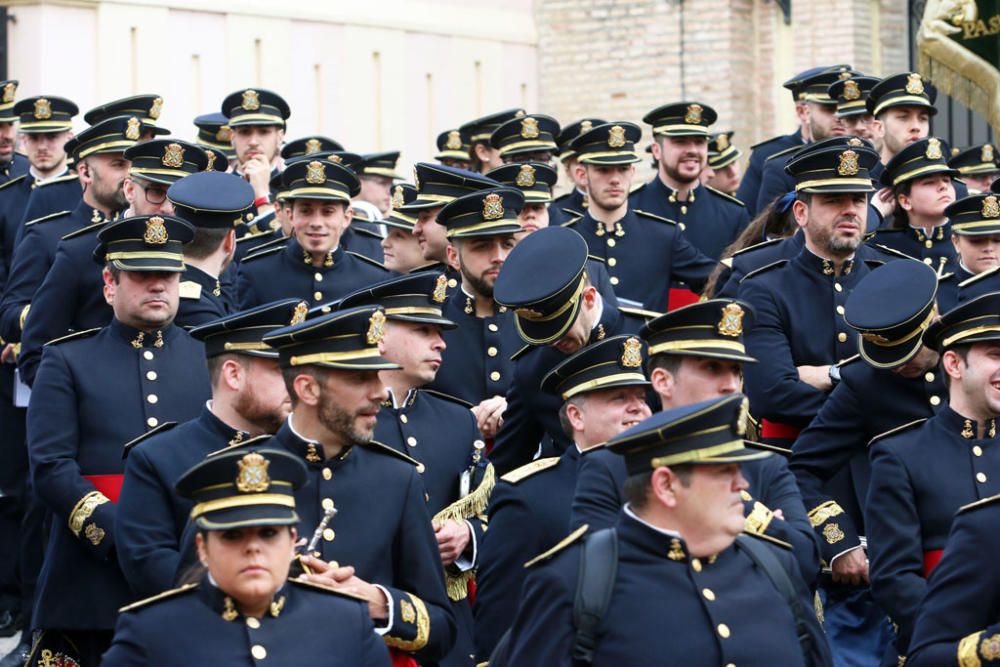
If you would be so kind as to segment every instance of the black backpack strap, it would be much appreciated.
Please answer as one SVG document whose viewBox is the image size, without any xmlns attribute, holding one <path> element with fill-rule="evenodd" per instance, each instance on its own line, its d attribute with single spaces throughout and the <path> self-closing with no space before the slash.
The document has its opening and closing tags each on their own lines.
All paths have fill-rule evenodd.
<svg viewBox="0 0 1000 667">
<path fill-rule="evenodd" d="M 588 535 L 582 549 L 573 612 L 573 621 L 576 631 L 571 656 L 576 667 L 591 664 L 596 646 L 598 632 L 610 604 L 618 566 L 618 542 L 616 530 L 612 528 L 606 528 Z"/>
<path fill-rule="evenodd" d="M 782 597 L 786 600 L 795 620 L 795 629 L 806 664 L 812 664 L 811 658 L 814 654 L 813 640 L 800 599 L 795 587 L 787 571 L 773 552 L 764 544 L 754 538 L 741 534 L 736 537 L 736 545 L 753 560 L 756 565 L 763 571 Z"/>
</svg>

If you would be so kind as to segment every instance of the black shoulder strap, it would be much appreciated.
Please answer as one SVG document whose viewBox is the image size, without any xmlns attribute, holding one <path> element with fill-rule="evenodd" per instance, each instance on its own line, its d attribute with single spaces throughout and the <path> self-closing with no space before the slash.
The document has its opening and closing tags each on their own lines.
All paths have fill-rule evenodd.
<svg viewBox="0 0 1000 667">
<path fill-rule="evenodd" d="M 806 664 L 812 664 L 811 659 L 813 652 L 813 639 L 810 633 L 809 629 L 799 597 L 787 571 L 769 547 L 754 538 L 741 534 L 736 537 L 736 543 L 767 576 L 780 594 L 786 600 L 795 620 L 796 633 L 804 659 Z"/>
<path fill-rule="evenodd" d="M 618 543 L 617 534 L 614 528 L 607 528 L 595 532 L 587 536 L 581 555 L 573 612 L 573 621 L 576 632 L 571 656 L 575 667 L 591 664 L 597 641 L 597 634 L 609 607 L 618 567 Z"/>
</svg>

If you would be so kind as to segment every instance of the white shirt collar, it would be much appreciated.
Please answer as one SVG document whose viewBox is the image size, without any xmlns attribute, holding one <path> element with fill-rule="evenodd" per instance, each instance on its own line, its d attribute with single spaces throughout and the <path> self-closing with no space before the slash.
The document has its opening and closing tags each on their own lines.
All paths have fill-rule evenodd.
<svg viewBox="0 0 1000 667">
<path fill-rule="evenodd" d="M 625 514 L 636 521 L 655 531 L 670 537 L 682 538 L 679 532 L 659 527 L 652 524 L 637 516 L 631 508 L 630 504 L 626 503 L 623 509 Z"/>
</svg>

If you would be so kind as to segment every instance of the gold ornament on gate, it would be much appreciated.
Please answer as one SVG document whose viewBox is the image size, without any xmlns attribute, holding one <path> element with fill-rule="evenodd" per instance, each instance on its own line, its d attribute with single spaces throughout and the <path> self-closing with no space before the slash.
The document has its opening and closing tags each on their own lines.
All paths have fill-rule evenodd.
<svg viewBox="0 0 1000 667">
<path fill-rule="evenodd" d="M 164 166 L 172 168 L 180 168 L 183 164 L 183 149 L 181 145 L 176 143 L 170 143 L 165 147 L 164 154 L 161 161 Z"/>
<path fill-rule="evenodd" d="M 143 238 L 144 243 L 151 245 L 164 245 L 169 241 L 167 229 L 164 224 L 164 219 L 159 216 L 153 216 L 146 221 L 146 229 Z"/>
<path fill-rule="evenodd" d="M 246 493 L 267 491 L 270 485 L 270 480 L 268 474 L 269 461 L 260 454 L 255 452 L 251 452 L 238 461 L 239 472 L 235 484 L 238 491 Z"/>
<path fill-rule="evenodd" d="M 505 211 L 503 205 L 501 195 L 492 192 L 483 199 L 483 219 L 489 221 L 500 219 L 504 216 Z"/>
</svg>

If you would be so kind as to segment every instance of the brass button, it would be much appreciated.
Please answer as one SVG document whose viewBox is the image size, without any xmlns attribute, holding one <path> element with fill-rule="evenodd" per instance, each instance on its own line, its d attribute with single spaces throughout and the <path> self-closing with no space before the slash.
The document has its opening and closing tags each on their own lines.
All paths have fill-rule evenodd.
<svg viewBox="0 0 1000 667">
<path fill-rule="evenodd" d="M 844 315 L 845 311 L 844 307 L 841 305 L 837 305 L 836 310 L 837 314 L 842 315 Z"/>
<path fill-rule="evenodd" d="M 702 590 L 703 597 L 710 601 L 715 601 L 716 597 L 713 591 L 708 588 Z"/>
<path fill-rule="evenodd" d="M 730 630 L 726 624 L 719 624 L 717 627 L 717 631 L 720 637 L 725 638 L 730 638 Z"/>
<path fill-rule="evenodd" d="M 457 280 L 454 278 L 450 278 L 447 283 L 449 288 L 453 288 L 457 287 Z"/>
<path fill-rule="evenodd" d="M 323 532 L 323 539 L 326 541 L 333 541 L 335 538 L 335 533 L 333 529 L 327 528 Z"/>
<path fill-rule="evenodd" d="M 149 394 L 146 399 L 148 403 L 152 404 L 156 404 L 158 401 L 158 396 L 154 394 Z"/>
<path fill-rule="evenodd" d="M 614 267 L 617 263 L 617 259 L 613 257 L 608 259 L 608 266 Z"/>
<path fill-rule="evenodd" d="M 933 372 L 927 372 L 925 375 L 925 380 L 928 382 L 932 382 L 935 380 L 935 376 Z"/>
<path fill-rule="evenodd" d="M 980 483 L 984 483 L 987 481 L 987 477 L 985 473 L 981 472 L 980 472 L 976 474 L 976 480 Z"/>
<path fill-rule="evenodd" d="M 929 239 L 924 242 L 925 248 L 929 249 L 933 248 L 933 241 Z"/>
<path fill-rule="evenodd" d="M 259 620 L 254 617 L 246 617 L 246 625 L 252 629 L 259 629 L 261 625 Z"/>
<path fill-rule="evenodd" d="M 495 323 L 489 323 L 488 326 L 489 331 L 493 332 L 497 332 L 499 328 Z"/>
<path fill-rule="evenodd" d="M 835 283 L 834 286 L 835 291 L 840 292 L 844 291 L 843 290 L 843 286 L 839 283 Z"/>
<path fill-rule="evenodd" d="M 702 572 L 702 564 L 698 558 L 692 558 L 691 563 L 692 569 L 696 572 Z"/>
<path fill-rule="evenodd" d="M 149 350 L 144 350 L 143 355 L 144 359 L 149 360 L 153 360 L 154 356 L 153 352 Z"/>
<path fill-rule="evenodd" d="M 154 371 L 148 371 L 146 374 L 146 378 L 151 381 L 153 381 L 157 380 L 158 374 Z"/>
<path fill-rule="evenodd" d="M 682 205 L 680 208 L 681 215 L 682 214 L 686 214 L 687 212 L 687 207 L 686 205 Z"/>
<path fill-rule="evenodd" d="M 501 375 L 498 371 L 494 371 L 490 373 L 490 379 L 495 382 L 499 381 L 501 379 Z"/>
<path fill-rule="evenodd" d="M 488 356 L 493 357 L 497 356 L 498 352 L 497 348 L 493 346 L 490 346 L 487 350 L 487 352 Z"/>
<path fill-rule="evenodd" d="M 619 281 L 618 277 L 614 276 L 613 275 L 610 279 L 610 283 L 613 285 L 618 285 L 620 281 Z"/>
<path fill-rule="evenodd" d="M 157 418 L 153 417 L 149 417 L 146 421 L 147 425 L 152 428 L 152 427 L 156 427 L 159 423 Z"/>
<path fill-rule="evenodd" d="M 317 291 L 313 294 L 314 300 L 318 301 L 322 300 L 323 296 L 321 292 Z"/>
<path fill-rule="evenodd" d="M 407 444 L 411 447 L 414 447 L 418 445 L 416 437 L 411 436 L 406 439 Z"/>
<path fill-rule="evenodd" d="M 837 336 L 837 340 L 842 343 L 846 342 L 848 338 L 847 334 L 843 332 L 839 332 Z"/>
<path fill-rule="evenodd" d="M 252 656 L 257 660 L 262 660 L 266 658 L 267 652 L 265 648 L 261 645 L 254 645 L 251 650 Z"/>
<path fill-rule="evenodd" d="M 940 397 L 935 395 L 930 397 L 929 401 L 932 406 L 936 406 L 940 405 L 941 401 Z"/>
<path fill-rule="evenodd" d="M 326 511 L 328 511 L 334 508 L 334 501 L 330 498 L 324 498 L 321 503 L 322 508 Z"/>
<path fill-rule="evenodd" d="M 400 414 L 399 417 L 400 421 L 405 424 L 406 423 L 408 423 L 408 416 L 405 414 Z"/>
<path fill-rule="evenodd" d="M 323 280 L 323 274 L 322 274 L 318 272 L 314 274 L 314 280 L 318 282 Z"/>
<path fill-rule="evenodd" d="M 983 451 L 981 447 L 977 445 L 975 445 L 972 449 L 973 454 L 977 457 L 981 457 L 983 453 Z"/>
<path fill-rule="evenodd" d="M 614 238 L 608 238 L 607 240 L 607 244 L 609 247 L 613 247 L 617 244 Z"/>
<path fill-rule="evenodd" d="M 419 474 L 423 474 L 425 471 L 425 467 L 423 463 L 419 463 L 416 467 L 416 469 Z"/>
<path fill-rule="evenodd" d="M 332 471 L 328 468 L 323 468 L 322 471 L 322 477 L 327 481 L 331 480 L 332 476 Z"/>
<path fill-rule="evenodd" d="M 931 258 L 924 258 L 923 262 L 927 265 L 929 266 L 933 263 Z"/>
</svg>

